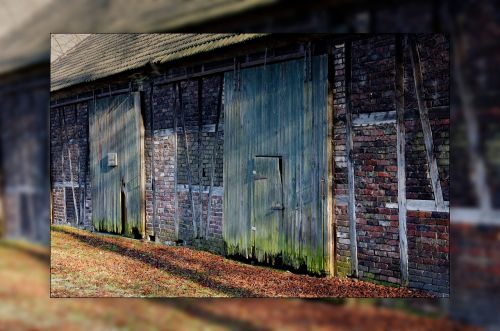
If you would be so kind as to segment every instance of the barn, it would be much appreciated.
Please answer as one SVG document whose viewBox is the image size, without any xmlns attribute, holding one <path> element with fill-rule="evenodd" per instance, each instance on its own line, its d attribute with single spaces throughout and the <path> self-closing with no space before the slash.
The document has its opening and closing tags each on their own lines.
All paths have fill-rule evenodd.
<svg viewBox="0 0 500 331">
<path fill-rule="evenodd" d="M 445 296 L 449 294 L 449 39 L 441 34 L 327 35 L 321 34 L 92 34 L 51 65 L 50 146 L 51 222 L 169 244 L 184 244 L 229 256 L 236 256 L 319 275 L 358 277 L 376 282 L 421 289 Z"/>
</svg>

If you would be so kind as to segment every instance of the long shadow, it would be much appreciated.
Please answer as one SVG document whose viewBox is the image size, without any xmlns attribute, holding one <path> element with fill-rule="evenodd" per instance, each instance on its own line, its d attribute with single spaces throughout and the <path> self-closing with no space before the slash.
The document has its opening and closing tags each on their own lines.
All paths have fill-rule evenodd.
<svg viewBox="0 0 500 331">
<path fill-rule="evenodd" d="M 225 326 L 231 329 L 253 331 L 262 330 L 266 331 L 272 329 L 261 326 L 258 326 L 250 322 L 237 319 L 233 317 L 224 316 L 205 310 L 202 304 L 208 304 L 211 299 L 197 299 L 189 298 L 167 299 L 161 299 L 155 298 L 154 301 L 159 304 L 166 305 L 178 310 L 181 310 L 193 317 L 205 320 L 214 323 Z"/>
<path fill-rule="evenodd" d="M 182 268 L 162 259 L 159 259 L 153 255 L 143 251 L 128 247 L 126 247 L 117 242 L 109 242 L 99 237 L 76 233 L 59 228 L 53 228 L 53 231 L 60 232 L 69 235 L 91 247 L 103 249 L 126 256 L 147 264 L 153 267 L 164 270 L 176 276 L 188 279 L 208 288 L 221 292 L 230 296 L 243 297 L 258 297 L 258 295 L 252 291 L 234 286 L 226 285 L 207 277 L 207 276 L 187 268 Z M 117 249 L 109 246 L 111 245 L 119 249 Z"/>
</svg>

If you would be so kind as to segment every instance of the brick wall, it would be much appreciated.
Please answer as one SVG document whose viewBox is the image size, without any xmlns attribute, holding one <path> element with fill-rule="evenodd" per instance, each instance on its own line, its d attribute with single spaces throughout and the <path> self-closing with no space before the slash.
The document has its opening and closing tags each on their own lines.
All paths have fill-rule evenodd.
<svg viewBox="0 0 500 331">
<path fill-rule="evenodd" d="M 223 109 L 221 115 L 217 137 L 215 131 L 219 90 L 222 76 L 214 76 L 203 79 L 200 87 L 198 80 L 182 81 L 180 87 L 182 94 L 183 114 L 177 109 L 177 139 L 174 130 L 175 103 L 180 106 L 174 84 L 155 86 L 153 90 L 153 101 L 154 131 L 152 139 L 153 143 L 147 154 L 146 163 L 150 162 L 149 154 L 153 156 L 153 171 L 155 190 L 148 193 L 146 214 L 148 234 L 156 236 L 160 242 L 181 240 L 195 246 L 217 252 L 223 252 L 224 247 L 222 237 L 223 205 L 222 171 L 223 167 Z M 212 207 L 208 234 L 208 238 L 204 236 L 208 213 L 208 201 L 212 170 L 211 158 L 214 152 L 214 175 L 212 193 Z M 193 216 L 193 204 L 196 224 L 199 238 L 194 239 Z M 179 218 L 179 228 L 178 237 L 175 236 L 175 217 Z M 192 202 L 189 193 L 190 183 L 187 176 L 190 171 L 191 177 Z M 198 99 L 199 88 L 201 88 L 201 107 L 198 106 Z M 182 126 L 183 120 L 186 128 L 186 138 Z M 155 204 L 156 212 L 152 209 Z M 187 160 L 189 157 L 189 169 Z"/>
<path fill-rule="evenodd" d="M 344 49 L 343 45 L 335 45 L 333 49 L 334 67 L 334 89 L 333 87 L 334 98 L 334 184 L 335 207 L 334 210 L 336 241 L 336 267 L 338 275 L 343 276 L 351 274 L 349 225 L 347 211 L 347 166 L 346 143 L 346 135 L 345 116 L 346 112 L 345 101 L 345 62 Z"/>
<path fill-rule="evenodd" d="M 53 197 L 53 221 L 57 224 L 68 224 L 89 229 L 91 228 L 91 195 L 89 169 L 89 159 L 87 154 L 88 138 L 88 103 L 79 103 L 50 110 L 50 140 L 51 168 L 50 172 L 52 184 L 51 190 Z M 83 215 L 81 202 L 85 198 L 85 219 L 80 219 Z M 76 202 L 76 211 L 73 197 L 73 189 Z M 78 225 L 76 219 L 78 214 Z"/>
<path fill-rule="evenodd" d="M 223 162 L 223 117 L 221 113 L 219 133 L 215 136 L 216 111 L 221 75 L 203 78 L 199 99 L 199 82 L 195 80 L 181 81 L 183 113 L 174 121 L 175 98 L 175 84 L 155 85 L 153 89 L 146 79 L 143 85 L 143 113 L 145 121 L 146 211 L 146 234 L 161 242 L 182 241 L 201 248 L 223 253 L 224 247 L 222 236 L 223 208 L 222 168 Z M 364 279 L 395 284 L 401 283 L 397 197 L 397 166 L 395 121 L 373 124 L 354 124 L 352 132 L 355 182 L 356 220 L 359 277 Z M 352 47 L 352 117 L 357 118 L 371 114 L 394 111 L 394 63 L 395 37 L 391 34 L 355 41 Z M 411 211 L 407 212 L 410 286 L 444 294 L 449 290 L 448 252 L 449 213 Z M 448 40 L 441 35 L 420 35 L 424 81 L 424 97 L 429 109 L 435 149 L 445 201 L 448 200 L 449 117 L 448 72 Z M 78 155 L 84 155 L 87 114 L 86 104 L 64 107 L 64 112 L 54 108 L 51 112 L 51 126 L 52 170 L 53 183 L 61 183 L 52 187 L 54 202 L 54 220 L 62 223 L 64 208 L 69 222 L 75 221 L 72 215 L 73 204 L 67 156 L 67 149 L 71 148 L 74 175 L 73 181 L 77 180 L 77 171 L 84 166 Z M 344 45 L 340 44 L 333 48 L 334 69 L 334 171 L 336 254 L 336 270 L 339 275 L 351 275 L 349 226 L 347 210 L 346 97 Z M 429 178 L 418 110 L 415 103 L 412 74 L 406 46 L 405 51 L 405 105 L 407 198 L 432 201 L 433 196 Z M 215 173 L 212 197 L 212 215 L 207 238 L 193 238 L 193 207 L 196 226 L 203 237 L 207 216 L 211 167 L 210 162 L 214 151 Z M 65 144 L 65 179 L 62 178 L 61 147 L 61 133 Z M 91 206 L 89 182 L 87 184 L 87 218 L 84 225 L 89 226 Z M 65 133 L 60 130 L 62 115 L 66 124 Z M 179 220 L 178 237 L 175 232 L 175 217 Z M 187 149 L 182 126 L 184 121 L 186 128 Z M 76 187 L 77 203 L 81 195 Z M 67 201 L 62 202 L 65 188 Z M 188 179 L 188 168 L 191 173 L 191 184 Z M 188 194 L 191 185 L 192 202 Z"/>
<path fill-rule="evenodd" d="M 352 47 L 351 92 L 353 152 L 354 184 L 359 278 L 401 285 L 398 208 L 398 188 L 395 120 L 373 123 L 369 121 L 359 122 L 354 119 L 367 118 L 368 114 L 395 112 L 395 35 L 381 35 L 353 42 Z M 422 289 L 445 295 L 449 293 L 449 212 L 428 212 L 409 210 L 407 216 L 407 227 L 409 278 L 410 287 Z M 449 45 L 444 35 L 418 35 L 424 82 L 424 101 L 428 107 L 434 147 L 444 199 L 449 200 Z M 334 143 L 334 186 L 336 198 L 335 214 L 337 271 L 339 275 L 351 275 L 349 226 L 347 210 L 348 205 L 346 131 L 345 123 L 346 101 L 346 85 L 344 43 L 334 46 Z M 434 197 L 427 164 L 423 134 L 415 94 L 413 75 L 409 54 L 409 46 L 404 47 L 405 124 L 406 136 L 406 187 L 407 199 L 434 201 Z"/>
<path fill-rule="evenodd" d="M 222 253 L 224 249 L 222 238 L 223 206 L 222 172 L 223 166 L 223 111 L 222 109 L 217 138 L 215 132 L 215 126 L 217 118 L 217 105 L 221 76 L 203 77 L 201 113 L 198 108 L 198 80 L 181 81 L 184 117 L 187 135 L 187 149 L 182 126 L 182 115 L 178 109 L 177 128 L 177 154 L 175 154 L 174 115 L 175 89 L 174 84 L 156 85 L 152 90 L 147 80 L 141 83 L 145 130 L 146 216 L 146 233 L 161 242 L 180 240 L 198 247 Z M 88 173 L 89 160 L 85 158 L 88 141 L 88 104 L 84 102 L 52 109 L 50 115 L 51 141 L 51 167 L 53 206 L 53 221 L 57 224 L 66 224 L 93 229 L 91 222 L 91 200 L 90 177 Z M 214 184 L 212 192 L 212 208 L 208 233 L 208 237 L 193 239 L 192 204 L 188 194 L 189 188 L 187 158 L 187 150 L 190 162 L 189 167 L 192 177 L 191 185 L 196 217 L 197 226 L 204 230 L 208 215 L 208 200 L 211 177 L 211 156 L 214 151 Z M 87 185 L 86 218 L 76 225 L 75 210 L 71 185 L 73 182 L 79 217 L 83 190 L 85 180 Z M 179 238 L 175 237 L 174 218 L 179 217 Z M 175 210 L 175 180 L 177 174 L 177 214 Z M 71 150 L 72 182 L 69 168 L 70 164 L 68 150 Z M 118 81 L 113 88 L 119 88 Z"/>
</svg>

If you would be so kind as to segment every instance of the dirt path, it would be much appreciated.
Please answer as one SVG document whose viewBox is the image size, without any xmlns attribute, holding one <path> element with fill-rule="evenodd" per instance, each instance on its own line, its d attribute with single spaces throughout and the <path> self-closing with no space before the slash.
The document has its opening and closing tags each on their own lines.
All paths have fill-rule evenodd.
<svg viewBox="0 0 500 331">
<path fill-rule="evenodd" d="M 184 247 L 172 247 L 120 237 L 95 234 L 67 227 L 54 227 L 52 232 L 51 263 L 51 293 L 53 297 L 124 296 L 169 297 L 178 296 L 201 297 L 373 297 L 424 297 L 428 294 L 401 288 L 387 287 L 366 282 L 342 278 L 321 278 L 237 262 L 217 255 Z"/>
<path fill-rule="evenodd" d="M 342 330 L 438 330 L 449 331 L 474 330 L 442 318 L 433 318 L 412 315 L 403 311 L 376 307 L 368 303 L 352 299 L 346 304 L 334 304 L 318 301 L 291 299 L 207 299 L 203 300 L 191 299 L 159 299 L 153 300 L 131 299 L 49 299 L 49 256 L 47 251 L 33 246 L 27 247 L 0 242 L 0 330 L 57 330 L 152 330 Z"/>
</svg>

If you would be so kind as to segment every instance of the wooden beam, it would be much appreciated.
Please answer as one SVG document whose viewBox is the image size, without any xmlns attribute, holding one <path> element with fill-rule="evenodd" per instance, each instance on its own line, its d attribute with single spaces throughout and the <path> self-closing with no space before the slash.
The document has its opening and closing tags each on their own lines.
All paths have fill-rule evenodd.
<svg viewBox="0 0 500 331">
<path fill-rule="evenodd" d="M 390 123 L 396 123 L 396 111 L 388 111 L 386 112 L 381 112 L 365 113 L 354 115 L 352 117 L 352 122 L 353 126 L 374 125 L 378 125 Z"/>
<path fill-rule="evenodd" d="M 351 103 L 351 71 L 352 67 L 351 58 L 352 45 L 350 41 L 346 41 L 344 50 L 345 52 L 345 86 L 346 114 L 346 147 L 347 159 L 348 181 L 348 206 L 349 228 L 350 242 L 351 268 L 352 276 L 357 278 L 358 274 L 357 242 L 356 224 L 355 197 L 354 167 L 353 158 L 352 106 Z"/>
<path fill-rule="evenodd" d="M 65 123 L 64 116 L 65 116 L 63 107 L 59 111 L 60 136 L 61 156 L 61 171 L 62 179 L 63 183 L 66 180 L 64 168 L 64 143 L 65 145 L 64 139 L 66 135 L 65 134 Z M 64 223 L 67 223 L 66 190 L 65 186 L 63 189 L 63 205 L 64 219 Z"/>
<path fill-rule="evenodd" d="M 177 96 L 179 93 L 179 88 L 178 83 L 175 85 L 174 102 L 174 117 L 173 121 L 174 125 L 174 165 L 175 169 L 174 176 L 174 228 L 175 236 L 176 240 L 179 240 L 179 222 L 178 201 L 177 183 L 178 179 L 178 144 L 177 121 L 177 112 L 178 114 L 177 107 L 178 103 Z"/>
<path fill-rule="evenodd" d="M 406 183 L 405 160 L 405 132 L 404 109 L 404 68 L 403 45 L 403 40 L 401 35 L 396 35 L 395 54 L 395 105 L 397 117 L 396 123 L 397 137 L 397 154 L 398 194 L 398 206 L 399 210 L 398 214 L 399 226 L 399 243 L 400 255 L 401 281 L 403 286 L 408 286 L 409 282 L 408 265 L 408 255 L 407 232 L 406 216 L 407 212 L 406 207 Z"/>
<path fill-rule="evenodd" d="M 424 137 L 427 158 L 432 187 L 436 204 L 438 210 L 444 210 L 444 201 L 439 178 L 439 173 L 436 159 L 434 153 L 433 141 L 432 134 L 427 107 L 423 98 L 423 76 L 421 70 L 421 65 L 419 52 L 417 46 L 416 35 L 410 35 L 410 55 L 413 71 L 416 95 Z"/>
<path fill-rule="evenodd" d="M 326 238 L 327 244 L 326 246 L 327 250 L 326 254 L 327 260 L 326 272 L 332 276 L 336 276 L 336 270 L 335 261 L 336 257 L 335 228 L 335 215 L 334 174 L 335 170 L 334 163 L 334 91 L 335 87 L 334 76 L 335 70 L 334 57 L 332 47 L 329 47 L 328 58 L 328 86 L 327 121 L 327 142 L 326 140 L 327 156 L 327 227 Z"/>
<path fill-rule="evenodd" d="M 157 207 L 156 200 L 156 186 L 154 164 L 155 164 L 154 160 L 155 152 L 155 143 L 154 138 L 155 140 L 154 121 L 154 108 L 153 99 L 154 87 L 152 82 L 150 82 L 149 95 L 150 122 L 150 134 L 152 153 L 150 161 L 151 184 L 152 196 L 152 204 L 153 212 L 152 219 L 153 233 L 156 241 L 156 226 L 157 210 L 156 205 Z"/>
<path fill-rule="evenodd" d="M 139 140 L 138 153 L 140 161 L 139 169 L 140 173 L 139 188 L 140 186 L 140 211 L 139 209 L 141 228 L 141 234 L 144 239 L 146 230 L 145 211 L 145 169 L 145 133 L 144 120 L 142 116 L 141 103 L 141 92 L 131 92 L 133 97 L 133 103 L 134 111 L 137 115 L 136 128 Z"/>
<path fill-rule="evenodd" d="M 430 211 L 428 212 L 438 211 L 434 200 L 425 200 L 411 199 L 407 199 L 406 202 L 406 210 L 409 211 Z M 393 208 L 391 209 L 399 208 L 397 203 L 387 203 L 385 204 L 386 208 Z M 442 212 L 449 212 L 449 201 L 445 201 L 444 204 L 445 205 L 444 210 L 439 210 Z"/>
<path fill-rule="evenodd" d="M 188 74 L 180 75 L 176 77 L 172 77 L 164 79 L 156 83 L 156 85 L 163 85 L 184 80 L 212 75 L 226 72 L 230 71 L 234 71 L 235 67 L 233 64 L 221 67 Z M 261 65 L 280 62 L 296 59 L 303 58 L 305 52 L 301 51 L 299 52 L 271 57 L 267 57 L 263 59 L 256 60 L 247 62 L 243 62 L 240 64 L 241 68 L 248 68 Z"/>
<path fill-rule="evenodd" d="M 79 224 L 78 211 L 76 199 L 74 183 L 73 182 L 73 170 L 71 156 L 71 145 L 68 145 L 68 154 L 69 164 L 70 178 L 72 193 L 73 204 L 74 208 L 76 225 L 78 225 Z"/>
<path fill-rule="evenodd" d="M 201 76 L 197 81 L 197 107 L 198 117 L 197 140 L 197 149 L 198 185 L 199 188 L 198 193 L 198 211 L 197 220 L 199 228 L 200 238 L 204 232 L 202 228 L 203 226 L 202 218 L 203 210 L 202 187 L 202 162 L 201 147 L 202 143 L 201 138 L 203 123 L 203 111 L 202 107 L 203 101 L 203 79 Z"/>
<path fill-rule="evenodd" d="M 55 102 L 50 105 L 51 109 L 74 104 L 93 100 L 95 98 L 99 98 L 108 97 L 116 95 L 129 93 L 132 92 L 130 88 L 125 88 L 127 89 L 123 89 L 112 91 L 108 93 L 103 93 L 92 96 L 80 98 L 77 96 L 76 98 L 63 102 Z M 95 90 L 91 91 L 95 93 Z"/>
</svg>

